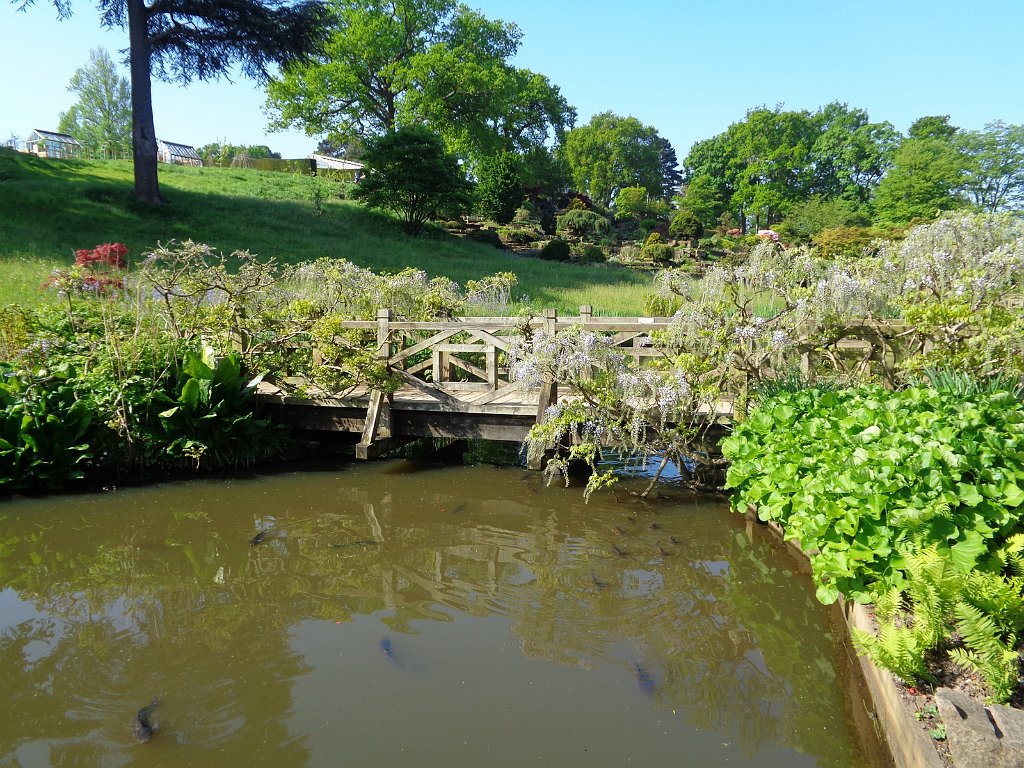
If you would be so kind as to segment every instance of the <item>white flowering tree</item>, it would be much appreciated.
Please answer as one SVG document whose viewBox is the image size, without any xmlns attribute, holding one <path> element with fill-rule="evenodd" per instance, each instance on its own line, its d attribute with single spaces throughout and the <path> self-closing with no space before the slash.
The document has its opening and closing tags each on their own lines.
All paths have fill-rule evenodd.
<svg viewBox="0 0 1024 768">
<path fill-rule="evenodd" d="M 1024 227 L 1017 217 L 965 215 L 912 230 L 902 242 L 878 243 L 872 253 L 845 261 L 825 260 L 807 248 L 787 249 L 767 238 L 741 266 L 716 266 L 697 284 L 683 272 L 669 270 L 658 275 L 659 289 L 684 298 L 670 328 L 652 340 L 664 354 L 645 368 L 612 347 L 608 340 L 580 329 L 553 337 L 539 331 L 512 353 L 512 377 L 529 384 L 552 380 L 570 388 L 574 396 L 550 408 L 528 439 L 530 452 L 555 451 L 551 466 L 564 470 L 571 460 L 583 460 L 594 468 L 602 447 L 614 445 L 623 450 L 662 457 L 656 476 L 671 462 L 697 482 L 718 466 L 707 451 L 706 428 L 721 403 L 732 404 L 735 417 L 743 418 L 751 392 L 770 381 L 793 377 L 824 376 L 845 384 L 877 379 L 896 387 L 929 368 L 951 368 L 978 376 L 1024 375 L 1024 318 L 1010 299 L 1020 288 L 1024 254 Z M 607 474 L 594 473 L 587 493 L 615 481 Z"/>
</svg>

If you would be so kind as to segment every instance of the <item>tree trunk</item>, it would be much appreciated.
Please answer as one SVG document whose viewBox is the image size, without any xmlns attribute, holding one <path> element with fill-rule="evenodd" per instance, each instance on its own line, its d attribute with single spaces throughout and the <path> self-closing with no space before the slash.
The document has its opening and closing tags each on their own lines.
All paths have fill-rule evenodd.
<svg viewBox="0 0 1024 768">
<path fill-rule="evenodd" d="M 159 191 L 157 172 L 157 150 L 152 105 L 150 46 L 148 35 L 148 11 L 144 0 L 127 0 L 129 28 L 133 158 L 134 164 L 135 196 L 141 201 L 157 204 L 164 203 Z"/>
</svg>

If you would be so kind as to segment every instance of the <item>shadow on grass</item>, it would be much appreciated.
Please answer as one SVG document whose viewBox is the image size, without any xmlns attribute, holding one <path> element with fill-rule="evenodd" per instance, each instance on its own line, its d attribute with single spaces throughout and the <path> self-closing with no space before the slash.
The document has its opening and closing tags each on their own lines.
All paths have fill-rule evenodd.
<svg viewBox="0 0 1024 768">
<path fill-rule="evenodd" d="M 55 161 L 7 152 L 0 154 L 0 230 L 0 259 L 30 255 L 54 266 L 71 262 L 75 250 L 107 242 L 123 242 L 134 259 L 159 243 L 192 238 L 227 253 L 241 249 L 291 265 L 322 257 L 344 258 L 362 267 L 394 273 L 409 266 L 463 283 L 502 271 L 514 272 L 520 280 L 514 292 L 565 310 L 576 310 L 577 303 L 562 295 L 568 291 L 576 298 L 592 290 L 619 301 L 611 310 L 640 313 L 641 293 L 650 285 L 650 278 L 621 268 L 580 266 L 530 259 L 436 232 L 429 237 L 409 238 L 394 218 L 333 197 L 320 204 L 321 216 L 312 201 L 316 178 L 240 169 L 160 167 L 161 191 L 167 203 L 159 207 L 135 200 L 130 161 Z"/>
</svg>

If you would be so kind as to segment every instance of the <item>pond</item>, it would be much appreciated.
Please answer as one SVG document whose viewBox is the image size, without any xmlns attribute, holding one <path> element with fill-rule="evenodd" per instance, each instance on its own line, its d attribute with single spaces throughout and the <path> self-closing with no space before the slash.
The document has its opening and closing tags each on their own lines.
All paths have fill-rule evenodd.
<svg viewBox="0 0 1024 768">
<path fill-rule="evenodd" d="M 850 673 L 849 653 L 836 641 L 830 616 L 784 548 L 715 500 L 666 486 L 649 504 L 605 493 L 584 504 L 579 488 L 544 485 L 542 475 L 514 467 L 446 466 L 394 459 L 376 463 L 243 479 L 184 482 L 92 495 L 10 500 L 0 507 L 0 766 L 525 766 L 858 766 L 887 766 Z M 155 698 L 152 739 L 140 744 L 132 730 L 137 711 Z"/>
</svg>

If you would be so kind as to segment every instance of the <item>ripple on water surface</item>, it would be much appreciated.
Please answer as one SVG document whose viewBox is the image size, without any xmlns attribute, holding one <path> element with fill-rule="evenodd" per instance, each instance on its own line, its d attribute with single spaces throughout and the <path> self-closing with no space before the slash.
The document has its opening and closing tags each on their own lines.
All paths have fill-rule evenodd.
<svg viewBox="0 0 1024 768">
<path fill-rule="evenodd" d="M 855 700 L 844 692 L 845 670 L 835 658 L 828 616 L 784 552 L 715 501 L 671 490 L 662 502 L 646 503 L 597 496 L 586 506 L 578 489 L 544 485 L 520 468 L 420 466 L 397 461 L 341 469 L 238 480 L 171 484 L 101 495 L 14 501 L 0 505 L 0 687 L 0 765 L 145 765 L 582 766 L 664 765 L 741 766 L 877 766 L 875 746 L 859 732 Z M 153 739 L 139 745 L 132 736 L 133 717 L 156 696 Z"/>
</svg>

